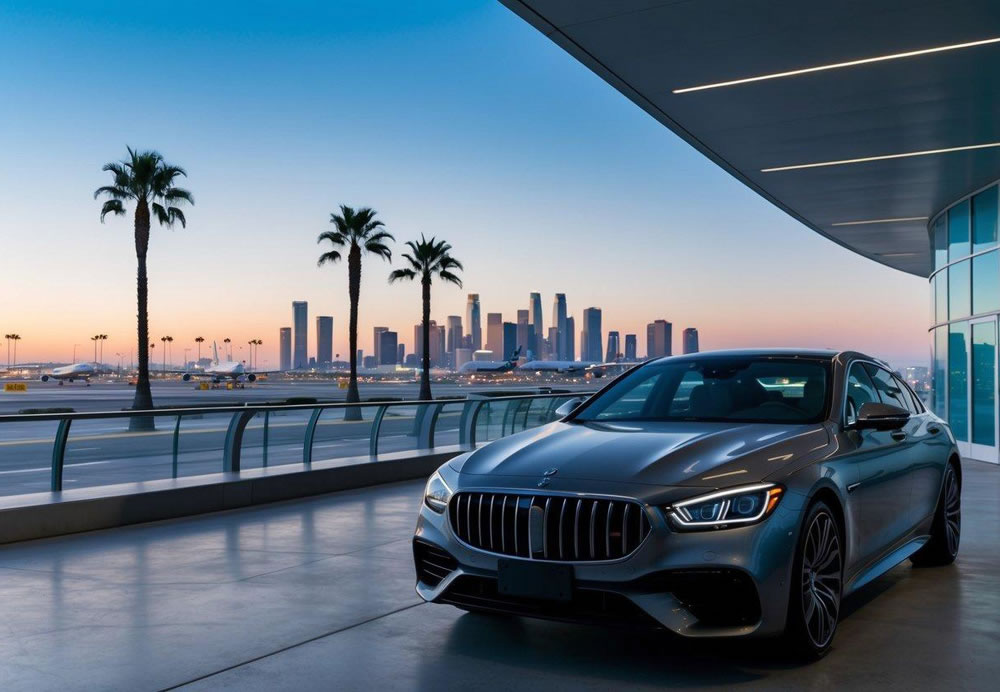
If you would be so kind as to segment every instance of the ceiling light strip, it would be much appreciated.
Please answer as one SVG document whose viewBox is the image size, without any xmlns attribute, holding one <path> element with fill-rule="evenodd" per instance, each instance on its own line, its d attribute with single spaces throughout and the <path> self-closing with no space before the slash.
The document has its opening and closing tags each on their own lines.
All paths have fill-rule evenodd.
<svg viewBox="0 0 1000 692">
<path fill-rule="evenodd" d="M 835 166 L 894 159 L 924 156 L 962 151 L 1000 147 L 1000 142 L 989 143 L 920 151 L 849 159 L 782 166 L 761 169 L 761 172 L 766 173 L 813 168 Z"/>
<path fill-rule="evenodd" d="M 775 73 L 678 89 L 674 89 L 672 93 L 679 94 L 744 84 L 837 69 L 924 55 L 1000 43 L 1000 37 L 935 47 L 930 48 L 837 63 Z"/>
<path fill-rule="evenodd" d="M 846 222 L 841 222 L 830 224 L 834 227 L 853 226 L 875 224 L 900 223 L 903 222 L 926 221 L 929 217 L 925 216 L 916 216 L 914 217 L 905 217 L 878 219 L 852 221 Z"/>
</svg>

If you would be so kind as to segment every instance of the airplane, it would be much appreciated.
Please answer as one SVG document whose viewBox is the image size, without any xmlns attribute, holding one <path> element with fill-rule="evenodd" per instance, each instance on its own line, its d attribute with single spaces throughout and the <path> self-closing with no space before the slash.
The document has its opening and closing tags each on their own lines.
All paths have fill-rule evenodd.
<svg viewBox="0 0 1000 692">
<path fill-rule="evenodd" d="M 247 382 L 255 382 L 260 374 L 268 374 L 275 371 L 265 371 L 247 372 L 243 363 L 232 361 L 220 362 L 218 354 L 217 343 L 213 341 L 212 349 L 213 357 L 212 363 L 207 366 L 202 370 L 193 372 L 187 370 L 181 371 L 168 370 L 156 372 L 165 372 L 171 374 L 182 374 L 182 380 L 186 382 L 194 378 L 210 377 L 214 384 L 230 378 L 234 383 Z"/>
<path fill-rule="evenodd" d="M 59 385 L 63 385 L 67 381 L 71 383 L 78 379 L 83 379 L 89 387 L 89 378 L 97 374 L 95 367 L 88 363 L 78 363 L 54 368 L 50 374 L 44 374 L 39 377 L 40 381 L 47 382 L 51 379 L 57 380 Z"/>
<path fill-rule="evenodd" d="M 518 372 L 552 373 L 574 375 L 589 375 L 596 378 L 604 377 L 608 372 L 617 371 L 615 374 L 620 374 L 640 364 L 636 362 L 607 362 L 575 361 L 540 361 L 536 360 L 528 362 L 516 368 Z"/>
<path fill-rule="evenodd" d="M 512 371 L 516 368 L 517 361 L 522 350 L 519 345 L 514 351 L 509 359 L 502 361 L 470 361 L 463 364 L 459 369 L 458 374 L 463 375 L 493 374 L 500 374 Z"/>
</svg>

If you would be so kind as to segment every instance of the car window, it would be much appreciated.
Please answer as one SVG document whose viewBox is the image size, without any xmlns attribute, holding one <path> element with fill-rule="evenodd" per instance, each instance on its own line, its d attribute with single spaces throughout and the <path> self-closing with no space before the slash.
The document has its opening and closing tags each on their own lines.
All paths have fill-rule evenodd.
<svg viewBox="0 0 1000 692">
<path fill-rule="evenodd" d="M 902 380 L 898 377 L 894 376 L 894 380 L 902 392 L 909 405 L 908 410 L 913 414 L 919 414 L 923 412 L 922 406 L 912 389 Z"/>
<path fill-rule="evenodd" d="M 913 406 L 912 401 L 907 401 L 908 397 L 903 392 L 899 384 L 890 372 L 882 368 L 870 365 L 867 365 L 868 369 L 880 398 L 883 403 L 899 407 L 910 412 Z"/>
<path fill-rule="evenodd" d="M 856 362 L 850 367 L 847 385 L 847 396 L 845 404 L 845 421 L 849 424 L 853 424 L 856 420 L 857 413 L 863 404 L 871 402 L 879 402 L 879 398 L 872 381 L 862 363 Z"/>
</svg>

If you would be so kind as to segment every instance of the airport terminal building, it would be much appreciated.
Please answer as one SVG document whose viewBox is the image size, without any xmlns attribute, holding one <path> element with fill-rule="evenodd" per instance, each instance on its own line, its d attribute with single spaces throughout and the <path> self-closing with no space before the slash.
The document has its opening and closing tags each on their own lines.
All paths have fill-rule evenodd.
<svg viewBox="0 0 1000 692">
<path fill-rule="evenodd" d="M 814 231 L 847 248 L 888 267 L 930 279 L 929 337 L 934 387 L 931 404 L 938 413 L 949 420 L 965 457 L 998 463 L 998 378 L 997 322 L 1000 311 L 1000 254 L 997 229 L 1000 153 L 1000 4 L 994 0 L 945 1 L 877 0 L 866 2 L 803 3 L 798 0 L 705 0 L 667 3 L 641 0 L 502 0 L 508 7 L 679 136 L 752 189 Z"/>
</svg>

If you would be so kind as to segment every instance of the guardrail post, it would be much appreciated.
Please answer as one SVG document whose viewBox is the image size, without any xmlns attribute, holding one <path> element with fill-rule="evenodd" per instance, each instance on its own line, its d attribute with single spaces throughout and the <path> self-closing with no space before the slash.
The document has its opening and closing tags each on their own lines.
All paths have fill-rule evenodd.
<svg viewBox="0 0 1000 692">
<path fill-rule="evenodd" d="M 372 424 L 370 436 L 370 448 L 369 453 L 371 457 L 376 457 L 378 453 L 378 440 L 381 424 L 388 407 L 385 405 L 378 407 Z"/>
<path fill-rule="evenodd" d="M 173 434 L 172 447 L 172 478 L 178 478 L 178 463 L 179 441 L 179 437 L 182 414 L 177 415 Z"/>
<path fill-rule="evenodd" d="M 265 469 L 268 465 L 268 441 L 269 419 L 269 411 L 264 411 L 264 417 L 262 457 L 262 465 Z"/>
<path fill-rule="evenodd" d="M 303 444 L 303 463 L 309 465 L 312 461 L 312 450 L 316 427 L 322 413 L 323 409 L 317 408 L 313 410 L 305 432 Z"/>
<path fill-rule="evenodd" d="M 460 444 L 475 448 L 476 444 L 476 433 L 479 415 L 484 405 L 488 403 L 487 399 L 484 397 L 477 400 L 471 401 L 463 411 L 463 417 L 460 423 Z"/>
<path fill-rule="evenodd" d="M 257 412 L 253 411 L 243 411 L 234 413 L 227 430 L 224 449 L 223 471 L 236 473 L 240 472 L 240 458 L 243 434 L 247 425 Z"/>
<path fill-rule="evenodd" d="M 428 403 L 425 410 L 418 435 L 418 449 L 430 449 L 434 447 L 434 433 L 437 420 L 443 405 L 439 403 Z"/>
<path fill-rule="evenodd" d="M 63 472 L 65 452 L 72 418 L 63 418 L 59 422 L 53 446 L 51 473 L 51 482 L 50 486 L 52 492 L 61 492 L 63 483 Z"/>
</svg>

